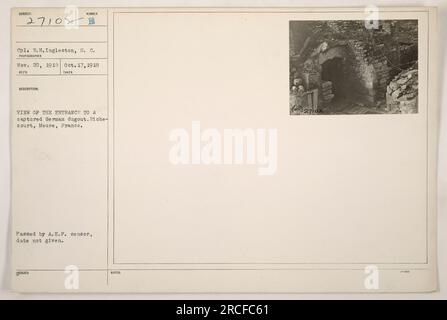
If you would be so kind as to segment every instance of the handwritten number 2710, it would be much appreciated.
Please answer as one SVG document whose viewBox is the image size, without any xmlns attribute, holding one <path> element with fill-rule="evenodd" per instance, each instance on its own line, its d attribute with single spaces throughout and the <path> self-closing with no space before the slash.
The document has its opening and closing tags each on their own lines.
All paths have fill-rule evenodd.
<svg viewBox="0 0 447 320">
<path fill-rule="evenodd" d="M 27 25 L 39 25 L 41 26 L 60 25 L 64 22 L 64 18 L 58 17 L 56 19 L 48 18 L 43 16 L 41 17 L 37 17 L 35 20 L 33 17 L 29 17 L 27 23 Z M 65 21 L 67 25 L 73 24 L 74 23 L 82 19 L 82 18 L 71 20 L 65 17 Z"/>
</svg>

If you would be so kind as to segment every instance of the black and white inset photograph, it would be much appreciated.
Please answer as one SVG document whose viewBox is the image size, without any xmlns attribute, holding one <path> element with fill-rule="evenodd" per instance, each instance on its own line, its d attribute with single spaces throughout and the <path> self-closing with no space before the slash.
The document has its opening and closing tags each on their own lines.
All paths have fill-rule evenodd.
<svg viewBox="0 0 447 320">
<path fill-rule="evenodd" d="M 331 20 L 327 21 L 289 21 L 289 93 L 290 101 L 289 106 L 291 115 L 328 114 L 406 114 L 418 112 L 418 27 L 417 20 L 378 20 L 373 26 L 362 20 Z"/>
</svg>

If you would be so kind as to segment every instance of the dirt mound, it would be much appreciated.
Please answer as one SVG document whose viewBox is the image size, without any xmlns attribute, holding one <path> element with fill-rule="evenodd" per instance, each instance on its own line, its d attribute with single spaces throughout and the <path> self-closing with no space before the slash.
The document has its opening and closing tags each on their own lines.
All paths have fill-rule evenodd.
<svg viewBox="0 0 447 320">
<path fill-rule="evenodd" d="M 410 69 L 403 71 L 393 78 L 390 82 L 387 87 L 386 100 L 387 104 L 387 108 L 394 113 L 417 113 L 418 109 L 417 99 L 418 95 L 418 70 L 411 67 Z"/>
</svg>

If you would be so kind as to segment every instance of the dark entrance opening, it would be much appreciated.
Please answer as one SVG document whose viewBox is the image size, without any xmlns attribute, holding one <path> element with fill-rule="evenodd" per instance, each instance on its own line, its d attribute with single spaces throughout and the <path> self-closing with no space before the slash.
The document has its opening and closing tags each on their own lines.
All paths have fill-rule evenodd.
<svg viewBox="0 0 447 320">
<path fill-rule="evenodd" d="M 338 57 L 325 61 L 321 66 L 322 70 L 321 76 L 323 81 L 332 81 L 332 92 L 334 95 L 333 102 L 339 102 L 348 98 L 349 94 L 349 81 L 348 76 L 346 73 L 346 67 L 343 59 Z"/>
</svg>

